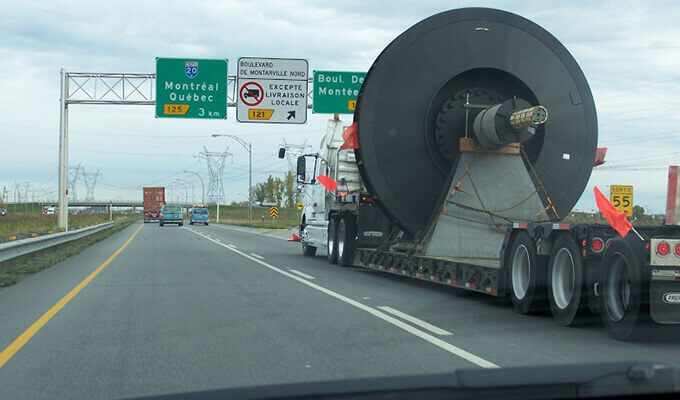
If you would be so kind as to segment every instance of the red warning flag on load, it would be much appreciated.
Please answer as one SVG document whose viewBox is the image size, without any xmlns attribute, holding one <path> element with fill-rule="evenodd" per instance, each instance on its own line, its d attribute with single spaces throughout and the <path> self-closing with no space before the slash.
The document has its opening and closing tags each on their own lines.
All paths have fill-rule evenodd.
<svg viewBox="0 0 680 400">
<path fill-rule="evenodd" d="M 316 180 L 320 182 L 327 190 L 331 192 L 337 189 L 338 185 L 338 183 L 333 179 L 325 175 L 318 175 L 317 177 L 316 175 Z"/>
<path fill-rule="evenodd" d="M 617 210 L 601 191 L 596 187 L 594 187 L 595 198 L 598 208 L 611 226 L 624 238 L 633 227 L 627 219 L 625 213 Z"/>
<path fill-rule="evenodd" d="M 358 149 L 357 128 L 357 122 L 353 122 L 348 128 L 343 131 L 342 136 L 345 142 L 340 146 L 339 150 L 348 149 Z"/>
<path fill-rule="evenodd" d="M 608 147 L 598 147 L 596 150 L 596 155 L 593 167 L 596 167 L 605 163 L 605 156 L 607 152 Z"/>
</svg>

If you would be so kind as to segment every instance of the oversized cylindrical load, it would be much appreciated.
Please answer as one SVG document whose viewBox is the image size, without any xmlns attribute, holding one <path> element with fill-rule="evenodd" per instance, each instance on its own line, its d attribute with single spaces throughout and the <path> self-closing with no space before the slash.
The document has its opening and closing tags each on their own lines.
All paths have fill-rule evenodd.
<svg viewBox="0 0 680 400">
<path fill-rule="evenodd" d="M 597 122 L 593 98 L 585 77 L 575 60 L 558 40 L 538 25 L 517 15 L 495 9 L 467 8 L 440 13 L 424 20 L 405 31 L 385 48 L 369 70 L 360 92 L 354 118 L 357 123 L 358 148 L 356 154 L 363 181 L 383 210 L 407 233 L 414 234 L 425 230 L 460 154 L 459 143 L 462 137 L 475 138 L 481 147 L 497 147 L 510 142 L 521 142 L 526 164 L 544 200 L 549 198 L 551 218 L 558 219 L 566 216 L 580 196 L 590 176 L 597 146 Z"/>
</svg>

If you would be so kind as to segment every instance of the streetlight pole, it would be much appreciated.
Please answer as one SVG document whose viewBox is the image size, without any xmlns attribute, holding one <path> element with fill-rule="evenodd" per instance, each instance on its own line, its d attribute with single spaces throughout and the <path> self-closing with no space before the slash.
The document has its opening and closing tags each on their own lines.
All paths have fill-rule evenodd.
<svg viewBox="0 0 680 400">
<path fill-rule="evenodd" d="M 195 195 L 194 191 L 195 187 L 193 183 L 193 182 L 186 180 L 177 178 L 176 180 L 179 182 L 182 182 L 190 185 L 192 189 L 192 202 L 191 202 L 192 204 L 194 199 L 195 201 Z"/>
<path fill-rule="evenodd" d="M 235 140 L 245 148 L 249 155 L 249 183 L 248 194 L 249 192 L 248 201 L 248 212 L 249 222 L 252 222 L 252 143 L 248 142 L 237 136 L 228 134 L 212 134 L 211 137 L 226 137 L 231 138 Z M 218 183 L 218 200 L 219 198 L 219 181 Z M 219 218 L 219 207 L 218 209 L 218 220 Z"/>
<path fill-rule="evenodd" d="M 192 171 L 188 171 L 186 170 L 182 172 L 193 174 L 196 175 L 199 179 L 202 185 L 203 192 L 202 193 L 202 205 L 205 205 L 205 187 L 204 182 L 201 176 L 197 173 Z"/>
</svg>

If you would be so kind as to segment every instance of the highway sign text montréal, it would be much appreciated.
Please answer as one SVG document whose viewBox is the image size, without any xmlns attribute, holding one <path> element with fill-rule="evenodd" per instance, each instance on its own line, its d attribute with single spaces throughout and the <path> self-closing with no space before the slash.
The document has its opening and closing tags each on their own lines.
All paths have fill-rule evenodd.
<svg viewBox="0 0 680 400">
<path fill-rule="evenodd" d="M 190 59 L 168 58 L 156 58 L 156 117 L 171 118 L 190 118 L 227 119 L 227 83 L 228 63 L 227 59 Z"/>
<path fill-rule="evenodd" d="M 308 61 L 303 59 L 255 58 L 243 57 L 238 60 L 237 89 L 236 95 L 237 117 L 238 122 L 273 123 L 302 124 L 306 122 L 307 116 Z"/>
<path fill-rule="evenodd" d="M 366 75 L 364 72 L 315 71 L 314 72 L 314 88 L 312 109 L 314 113 L 339 113 L 352 114 L 356 106 L 356 101 L 362 84 Z"/>
</svg>

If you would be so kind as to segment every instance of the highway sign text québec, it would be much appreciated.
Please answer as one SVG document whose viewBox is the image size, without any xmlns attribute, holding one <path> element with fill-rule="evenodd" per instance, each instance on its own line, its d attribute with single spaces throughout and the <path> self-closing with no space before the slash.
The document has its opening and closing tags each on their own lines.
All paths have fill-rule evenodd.
<svg viewBox="0 0 680 400">
<path fill-rule="evenodd" d="M 243 57 L 238 59 L 237 89 L 236 87 L 237 120 L 241 122 L 270 123 L 303 124 L 307 121 L 308 77 L 308 60 L 299 59 L 254 58 Z"/>
<path fill-rule="evenodd" d="M 352 114 L 356 106 L 356 101 L 362 84 L 366 75 L 365 72 L 316 71 L 314 72 L 314 89 L 312 109 L 314 113 L 337 113 Z"/>
<path fill-rule="evenodd" d="M 227 87 L 228 59 L 190 59 L 168 58 L 156 58 L 156 117 L 169 118 L 190 118 L 227 119 Z"/>
</svg>

